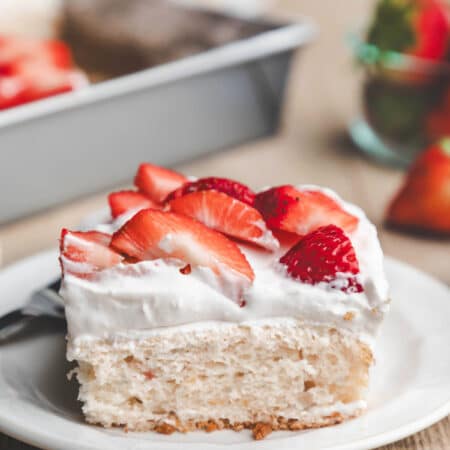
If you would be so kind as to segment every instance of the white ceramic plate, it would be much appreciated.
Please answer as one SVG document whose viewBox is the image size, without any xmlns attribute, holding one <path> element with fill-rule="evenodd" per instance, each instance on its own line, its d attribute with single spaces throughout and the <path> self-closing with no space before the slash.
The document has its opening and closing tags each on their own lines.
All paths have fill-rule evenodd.
<svg viewBox="0 0 450 450">
<path fill-rule="evenodd" d="M 64 335 L 52 332 L 22 339 L 0 347 L 0 430 L 30 444 L 50 449 L 110 449 L 153 449 L 218 450 L 230 447 L 242 450 L 261 449 L 355 450 L 372 448 L 397 440 L 428 426 L 450 413 L 450 325 L 450 292 L 447 287 L 415 269 L 388 258 L 386 267 L 392 290 L 392 309 L 381 329 L 368 413 L 362 417 L 337 426 L 309 431 L 272 433 L 266 440 L 258 442 L 252 441 L 249 432 L 224 431 L 208 434 L 199 432 L 167 436 L 151 433 L 126 433 L 121 430 L 108 430 L 84 424 L 76 398 L 77 385 L 67 382 L 65 375 L 69 367 L 65 361 L 65 342 Z M 0 272 L 1 314 L 24 303 L 31 291 L 51 281 L 58 273 L 56 253 L 52 251 L 36 255 Z"/>
</svg>

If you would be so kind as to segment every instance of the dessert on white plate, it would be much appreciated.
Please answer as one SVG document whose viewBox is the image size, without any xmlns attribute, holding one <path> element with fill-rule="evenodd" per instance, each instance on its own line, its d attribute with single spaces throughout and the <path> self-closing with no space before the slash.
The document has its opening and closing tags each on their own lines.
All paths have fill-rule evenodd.
<svg viewBox="0 0 450 450">
<path fill-rule="evenodd" d="M 250 428 L 258 440 L 273 430 L 296 430 L 335 424 L 364 412 L 377 329 L 388 309 L 388 288 L 383 269 L 383 257 L 375 228 L 360 209 L 341 200 L 334 192 L 315 186 L 279 186 L 255 193 L 243 184 L 223 178 L 188 179 L 172 171 L 147 164 L 140 165 L 135 181 L 137 191 L 119 191 L 108 196 L 113 220 L 96 230 L 85 232 L 62 230 L 61 243 L 62 289 L 68 325 L 68 359 L 79 363 L 75 373 L 81 385 L 79 395 L 87 422 L 108 426 L 123 426 L 130 430 L 153 430 L 161 432 Z"/>
</svg>

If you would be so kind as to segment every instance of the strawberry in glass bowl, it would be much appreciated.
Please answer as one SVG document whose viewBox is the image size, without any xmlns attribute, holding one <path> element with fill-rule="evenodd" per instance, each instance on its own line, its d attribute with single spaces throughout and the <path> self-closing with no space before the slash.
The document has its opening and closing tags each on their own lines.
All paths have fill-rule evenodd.
<svg viewBox="0 0 450 450">
<path fill-rule="evenodd" d="M 450 109 L 448 89 L 450 85 L 450 9 L 446 2 L 439 0 L 380 0 L 377 5 L 373 19 L 364 37 L 353 37 L 352 41 L 356 57 L 365 72 L 361 98 L 362 117 L 351 124 L 350 133 L 353 140 L 361 149 L 382 161 L 393 164 L 406 165 L 410 163 L 423 147 L 438 138 L 441 134 L 450 131 L 450 121 L 443 118 Z"/>
</svg>

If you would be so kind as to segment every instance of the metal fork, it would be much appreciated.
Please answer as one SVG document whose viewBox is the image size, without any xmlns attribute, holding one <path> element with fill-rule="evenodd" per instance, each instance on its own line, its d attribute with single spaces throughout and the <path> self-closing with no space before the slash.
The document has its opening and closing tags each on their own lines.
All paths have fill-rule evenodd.
<svg viewBox="0 0 450 450">
<path fill-rule="evenodd" d="M 61 298 L 58 294 L 61 282 L 59 279 L 46 287 L 33 293 L 28 303 L 21 308 L 12 311 L 1 317 L 0 318 L 0 342 L 8 339 L 25 328 L 31 321 L 37 317 L 49 317 L 59 319 L 65 319 L 64 306 Z"/>
</svg>

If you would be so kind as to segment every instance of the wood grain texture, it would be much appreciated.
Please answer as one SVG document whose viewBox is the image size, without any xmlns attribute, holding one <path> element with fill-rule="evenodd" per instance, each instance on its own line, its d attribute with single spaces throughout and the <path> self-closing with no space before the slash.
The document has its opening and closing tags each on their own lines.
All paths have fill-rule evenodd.
<svg viewBox="0 0 450 450">
<path fill-rule="evenodd" d="M 402 172 L 373 164 L 360 155 L 346 139 L 345 129 L 350 120 L 359 113 L 359 83 L 358 74 L 345 43 L 345 35 L 351 29 L 361 24 L 373 6 L 374 1 L 352 0 L 280 0 L 274 3 L 274 14 L 288 15 L 301 14 L 313 17 L 320 27 L 320 34 L 314 44 L 293 65 L 281 129 L 275 137 L 206 157 L 181 166 L 180 170 L 198 176 L 212 175 L 233 177 L 256 187 L 280 183 L 311 183 L 327 185 L 338 191 L 343 197 L 361 206 L 378 228 L 385 253 L 422 269 L 450 284 L 450 242 L 427 239 L 397 233 L 383 227 L 383 215 L 389 200 L 401 182 Z M 56 245 L 60 228 L 75 226 L 83 216 L 105 205 L 105 194 L 101 193 L 96 196 L 78 201 L 0 228 L 0 243 L 2 247 L 4 265 L 37 251 Z M 380 448 L 380 450 L 450 450 L 450 420 L 448 417 L 428 429 L 395 443 Z M 33 448 L 0 434 L 0 450 L 29 450 Z"/>
</svg>

